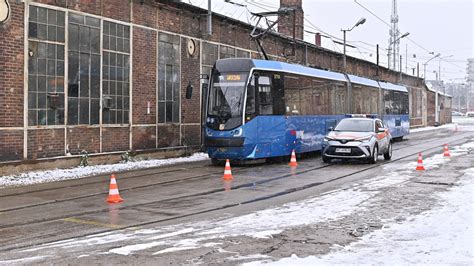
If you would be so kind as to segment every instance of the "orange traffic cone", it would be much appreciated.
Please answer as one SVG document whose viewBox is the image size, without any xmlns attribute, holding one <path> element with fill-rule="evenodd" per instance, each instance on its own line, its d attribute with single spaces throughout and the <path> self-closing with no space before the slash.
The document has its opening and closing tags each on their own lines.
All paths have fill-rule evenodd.
<svg viewBox="0 0 474 266">
<path fill-rule="evenodd" d="M 293 149 L 291 154 L 291 158 L 290 161 L 289 166 L 294 167 L 298 165 L 298 164 L 296 160 L 295 150 Z"/>
<path fill-rule="evenodd" d="M 226 160 L 226 161 L 224 174 L 222 178 L 225 180 L 232 180 L 233 178 L 231 171 L 231 169 L 229 159 Z"/>
<path fill-rule="evenodd" d="M 115 174 L 111 174 L 110 179 L 109 194 L 106 201 L 109 203 L 119 203 L 123 201 L 124 200 L 120 197 L 118 187 L 116 181 Z"/>
<path fill-rule="evenodd" d="M 423 170 L 421 171 L 425 170 L 424 165 L 423 167 L 422 155 L 420 152 L 418 155 L 418 161 L 417 165 L 416 170 Z"/>
<path fill-rule="evenodd" d="M 445 144 L 444 147 L 444 155 L 443 153 L 444 157 L 449 157 L 450 155 L 449 149 L 448 148 L 448 144 Z"/>
<path fill-rule="evenodd" d="M 232 187 L 232 179 L 228 180 L 229 179 L 225 179 L 223 180 L 224 186 L 224 191 L 231 191 Z"/>
</svg>

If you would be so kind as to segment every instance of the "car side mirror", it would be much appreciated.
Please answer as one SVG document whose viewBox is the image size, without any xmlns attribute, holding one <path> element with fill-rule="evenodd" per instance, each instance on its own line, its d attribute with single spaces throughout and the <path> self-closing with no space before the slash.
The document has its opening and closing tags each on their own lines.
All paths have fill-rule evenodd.
<svg viewBox="0 0 474 266">
<path fill-rule="evenodd" d="M 333 131 L 335 129 L 332 127 L 330 127 L 329 126 L 328 131 Z"/>
<path fill-rule="evenodd" d="M 385 132 L 386 128 L 379 128 L 377 131 L 377 133 L 381 133 Z"/>
</svg>

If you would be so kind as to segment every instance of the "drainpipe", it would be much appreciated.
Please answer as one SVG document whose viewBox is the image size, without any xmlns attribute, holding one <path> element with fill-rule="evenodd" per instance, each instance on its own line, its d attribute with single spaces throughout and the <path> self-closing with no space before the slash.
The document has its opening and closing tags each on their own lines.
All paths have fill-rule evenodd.
<svg viewBox="0 0 474 266">
<path fill-rule="evenodd" d="M 207 14 L 208 20 L 207 18 L 208 26 L 208 33 L 210 37 L 212 34 L 212 15 L 211 4 L 211 0 L 208 0 L 208 16 Z"/>
</svg>

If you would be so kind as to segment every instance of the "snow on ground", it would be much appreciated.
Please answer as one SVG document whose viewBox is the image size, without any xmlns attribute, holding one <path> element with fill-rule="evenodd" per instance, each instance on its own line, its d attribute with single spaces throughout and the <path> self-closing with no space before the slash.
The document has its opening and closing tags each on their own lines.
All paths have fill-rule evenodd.
<svg viewBox="0 0 474 266">
<path fill-rule="evenodd" d="M 418 132 L 429 131 L 440 129 L 454 129 L 457 124 L 456 124 L 450 123 L 452 124 L 445 124 L 437 127 L 431 126 L 418 128 L 410 129 L 410 133 L 414 133 Z"/>
<path fill-rule="evenodd" d="M 0 176 L 0 189 L 2 188 L 14 186 L 22 186 L 57 181 L 73 179 L 96 175 L 105 174 L 129 170 L 140 169 L 162 166 L 180 163 L 205 160 L 209 159 L 208 155 L 204 153 L 196 153 L 191 156 L 187 157 L 164 159 L 146 160 L 104 165 L 100 165 L 81 167 L 66 169 L 57 169 L 27 172 L 16 175 Z"/>
<path fill-rule="evenodd" d="M 72 250 L 80 247 L 114 243 L 120 247 L 111 249 L 107 252 L 114 254 L 128 255 L 154 248 L 154 254 L 161 254 L 178 250 L 186 250 L 204 247 L 209 245 L 218 246 L 221 238 L 235 236 L 245 236 L 262 238 L 269 237 L 291 227 L 318 223 L 340 218 L 362 210 L 366 206 L 370 206 L 371 197 L 379 192 L 378 189 L 404 183 L 415 174 L 415 164 L 409 163 L 395 169 L 386 166 L 385 174 L 366 180 L 355 187 L 330 191 L 319 197 L 285 204 L 281 206 L 260 211 L 241 216 L 167 226 L 153 229 L 125 230 L 94 235 L 79 239 L 73 239 L 61 241 L 26 250 L 25 252 L 46 252 L 57 249 Z M 440 155 L 436 155 L 425 159 L 426 167 L 434 168 L 450 161 Z M 474 147 L 474 141 L 453 148 L 451 152 L 452 157 L 464 154 Z M 474 183 L 467 181 L 453 192 L 460 197 L 466 197 L 466 192 L 473 190 Z M 457 221 L 460 230 L 468 228 L 472 231 L 473 219 L 460 212 L 459 215 L 464 215 L 463 219 Z M 454 213 L 460 211 L 455 202 L 450 205 L 445 205 Z M 394 224 L 391 234 L 398 237 L 391 241 L 396 244 L 399 237 L 396 233 L 396 228 Z M 289 258 L 288 264 L 298 263 L 298 258 Z M 474 174 L 474 169 L 470 169 L 465 175 L 472 178 Z M 471 202 L 469 211 L 473 212 L 472 197 L 464 202 Z M 412 239 L 407 236 L 400 239 L 404 242 Z M 449 232 L 448 224 L 444 224 L 445 228 L 439 228 Z M 446 195 L 446 203 L 453 197 Z M 434 232 L 431 228 L 426 228 L 425 232 Z M 253 254 L 257 257 L 264 258 L 263 255 Z M 440 213 L 444 216 L 448 211 Z M 468 254 L 473 255 L 472 249 Z M 437 216 L 436 219 L 444 220 Z M 378 240 L 378 245 L 383 240 Z M 458 247 L 461 252 L 463 247 Z M 164 249 L 155 251 L 161 247 Z M 421 237 L 412 236 L 417 239 Z"/>
<path fill-rule="evenodd" d="M 390 224 L 382 229 L 366 235 L 359 241 L 345 247 L 335 247 L 333 252 L 319 257 L 311 256 L 304 258 L 299 258 L 295 255 L 267 264 L 272 265 L 321 265 L 348 264 L 381 265 L 385 264 L 396 265 L 405 265 L 418 264 L 429 265 L 438 264 L 474 265 L 474 199 L 473 195 L 474 187 L 474 168 L 469 168 L 456 186 L 440 195 L 442 206 L 417 216 L 408 221 L 401 224 L 396 223 Z M 262 261 L 247 264 L 250 265 L 260 265 L 266 261 Z"/>
</svg>

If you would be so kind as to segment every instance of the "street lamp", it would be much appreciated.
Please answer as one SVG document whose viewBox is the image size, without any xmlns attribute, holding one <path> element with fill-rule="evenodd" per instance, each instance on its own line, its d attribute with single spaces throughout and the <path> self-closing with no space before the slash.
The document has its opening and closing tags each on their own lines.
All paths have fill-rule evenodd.
<svg viewBox="0 0 474 266">
<path fill-rule="evenodd" d="M 346 68 L 346 32 L 351 30 L 360 25 L 365 23 L 366 21 L 366 19 L 365 18 L 361 18 L 354 26 L 348 29 L 341 29 L 341 30 L 343 33 L 343 43 L 344 41 L 343 50 L 343 65 L 344 71 Z"/>
<path fill-rule="evenodd" d="M 438 71 L 434 70 L 433 73 L 435 73 L 436 76 L 436 80 L 439 86 L 438 73 Z"/>
<path fill-rule="evenodd" d="M 411 33 L 407 32 L 405 33 L 393 41 L 389 43 L 388 52 L 387 57 L 388 55 L 388 67 L 390 70 L 390 62 L 391 52 L 391 48 L 392 44 L 393 44 L 403 38 L 407 37 L 407 36 Z M 393 62 L 394 62 L 393 69 L 395 69 L 395 56 Z"/>
<path fill-rule="evenodd" d="M 441 87 L 441 63 L 442 59 L 453 57 L 455 55 L 448 55 L 450 56 L 439 57 L 439 67 L 438 72 L 439 82 L 438 82 Z M 445 88 L 443 85 L 443 93 L 445 93 Z"/>
<path fill-rule="evenodd" d="M 441 54 L 439 53 L 437 54 L 433 57 L 431 58 L 423 64 L 424 68 L 424 75 L 423 77 L 426 82 L 426 66 L 428 63 L 429 62 L 434 59 L 440 56 Z"/>
</svg>

